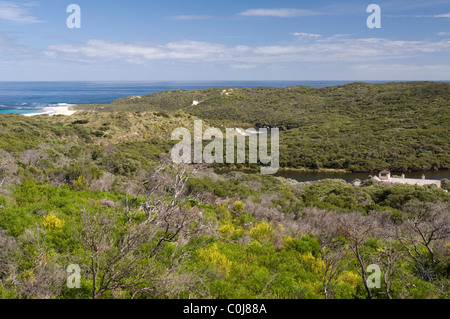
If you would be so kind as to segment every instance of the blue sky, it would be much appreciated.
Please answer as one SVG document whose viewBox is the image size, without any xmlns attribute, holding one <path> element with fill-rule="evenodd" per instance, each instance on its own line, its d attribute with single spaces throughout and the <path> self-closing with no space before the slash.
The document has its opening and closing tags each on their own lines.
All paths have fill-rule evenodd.
<svg viewBox="0 0 450 319">
<path fill-rule="evenodd" d="M 145 81 L 178 80 L 450 80 L 450 0 L 406 0 L 288 1 L 242 0 L 238 1 L 142 0 L 119 1 L 115 0 L 48 0 L 26 1 L 0 0 L 0 81 L 100 80 Z M 71 2 L 81 7 L 81 29 L 69 29 L 65 23 L 69 14 L 65 10 Z M 373 3 L 381 7 L 381 29 L 369 29 L 365 23 L 369 15 L 366 11 L 367 6 Z"/>
</svg>

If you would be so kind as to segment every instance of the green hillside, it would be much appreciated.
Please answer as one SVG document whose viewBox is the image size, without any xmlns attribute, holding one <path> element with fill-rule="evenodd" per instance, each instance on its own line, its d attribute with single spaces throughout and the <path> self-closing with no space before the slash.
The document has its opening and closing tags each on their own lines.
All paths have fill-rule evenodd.
<svg viewBox="0 0 450 319">
<path fill-rule="evenodd" d="M 103 112 L 81 111 L 71 116 L 41 116 L 0 115 L 0 299 L 368 299 L 448 299 L 450 295 L 450 181 L 442 179 L 442 186 L 392 185 L 368 179 L 357 185 L 331 179 L 302 183 L 278 177 L 234 170 L 219 175 L 208 165 L 175 165 L 167 155 L 175 142 L 169 138 L 176 127 L 192 128 L 194 119 L 207 119 L 205 125 L 264 125 L 253 112 L 260 108 L 262 121 L 293 122 L 282 133 L 282 159 L 287 166 L 323 167 L 348 167 L 375 168 L 407 162 L 410 168 L 422 168 L 440 158 L 440 167 L 448 166 L 448 84 L 411 83 L 380 85 L 354 84 L 336 88 L 232 89 L 216 89 L 193 92 L 167 92 L 139 98 L 125 98 L 105 106 L 78 106 L 87 110 L 97 109 Z M 293 102 L 279 105 L 305 114 L 296 118 L 268 106 L 277 99 Z M 379 265 L 379 285 L 368 285 L 372 273 L 368 265 Z M 350 102 L 359 99 L 374 103 L 364 112 Z M 204 101 L 195 107 L 190 100 L 203 97 Z M 228 113 L 227 108 L 240 108 L 247 112 Z M 396 107 L 387 104 L 397 96 L 401 97 Z M 328 100 L 341 101 L 341 108 L 332 105 Z M 407 116 L 421 119 L 418 125 Z M 215 104 L 219 111 L 209 113 Z M 354 121 L 359 115 L 366 120 Z M 352 161 L 344 162 L 347 154 Z"/>
<path fill-rule="evenodd" d="M 213 125 L 221 128 L 238 126 L 247 127 L 279 127 L 282 131 L 281 135 L 280 164 L 285 167 L 318 169 L 323 168 L 346 169 L 354 171 L 374 171 L 386 168 L 396 171 L 425 170 L 450 167 L 450 95 L 450 83 L 408 82 L 381 84 L 353 83 L 348 85 L 322 88 L 303 87 L 271 88 L 225 88 L 190 91 L 179 90 L 142 96 L 122 98 L 107 105 L 80 105 L 75 108 L 79 110 L 94 110 L 100 112 L 137 111 L 150 111 L 170 113 L 182 111 L 210 121 Z"/>
</svg>

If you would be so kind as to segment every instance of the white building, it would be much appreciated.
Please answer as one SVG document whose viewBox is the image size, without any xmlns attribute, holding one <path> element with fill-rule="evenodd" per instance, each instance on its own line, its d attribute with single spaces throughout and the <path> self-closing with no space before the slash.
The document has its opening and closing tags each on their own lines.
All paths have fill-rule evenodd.
<svg viewBox="0 0 450 319">
<path fill-rule="evenodd" d="M 391 175 L 390 171 L 384 170 L 380 172 L 378 177 L 374 177 L 374 179 L 380 181 L 393 184 L 398 184 L 398 183 L 402 184 L 415 185 L 423 186 L 428 185 L 435 185 L 439 188 L 441 188 L 441 181 L 439 180 L 434 180 L 426 179 L 425 175 L 422 175 L 422 179 L 417 179 L 405 178 L 404 174 L 403 173 L 401 177 L 391 177 Z"/>
</svg>

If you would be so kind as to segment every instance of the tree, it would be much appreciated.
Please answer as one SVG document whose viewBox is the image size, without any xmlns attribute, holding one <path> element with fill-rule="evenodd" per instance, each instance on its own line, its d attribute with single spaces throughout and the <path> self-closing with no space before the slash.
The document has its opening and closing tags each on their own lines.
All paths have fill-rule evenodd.
<svg viewBox="0 0 450 319">
<path fill-rule="evenodd" d="M 324 264 L 323 277 L 322 281 L 324 293 L 326 299 L 332 299 L 334 296 L 336 285 L 336 278 L 348 267 L 348 262 L 346 259 L 349 253 L 348 248 L 342 240 L 340 231 L 341 229 L 338 220 L 339 216 L 334 213 L 321 210 L 315 210 L 306 216 L 301 222 L 302 223 L 308 224 L 309 229 L 307 231 L 315 235 L 319 241 L 320 247 L 320 256 Z"/>
<path fill-rule="evenodd" d="M 167 190 L 171 196 L 169 197 L 156 194 L 156 189 L 151 191 L 143 209 L 146 217 L 142 220 L 139 216 L 139 211 L 134 210 L 130 204 L 125 211 L 105 211 L 91 212 L 85 209 L 81 210 L 80 223 L 75 232 L 76 239 L 82 246 L 84 250 L 84 255 L 87 259 L 89 272 L 92 278 L 92 299 L 102 298 L 107 291 L 131 290 L 131 297 L 135 298 L 142 294 L 165 294 L 173 292 L 170 287 L 179 287 L 192 286 L 192 282 L 187 274 L 182 275 L 182 266 L 187 257 L 184 247 L 189 241 L 190 236 L 198 232 L 202 220 L 194 208 L 186 206 L 183 196 L 187 177 L 185 168 L 176 167 L 171 186 Z M 163 251 L 167 243 L 171 243 L 172 249 Z M 178 281 L 175 286 L 172 281 Z"/>
<path fill-rule="evenodd" d="M 449 191 L 450 191 L 450 180 L 448 179 L 445 179 L 441 180 L 441 185 L 442 189 Z"/>
<path fill-rule="evenodd" d="M 20 159 L 22 163 L 29 167 L 37 168 L 41 160 L 46 159 L 50 158 L 49 157 L 47 153 L 41 150 L 35 149 L 31 149 L 25 151 L 20 154 Z"/>
<path fill-rule="evenodd" d="M 92 277 L 92 299 L 101 298 L 106 291 L 112 291 L 120 289 L 131 288 L 140 284 L 145 279 L 151 275 L 154 269 L 152 264 L 144 264 L 144 261 L 147 257 L 143 249 L 148 240 L 153 236 L 155 230 L 150 228 L 148 224 L 129 223 L 124 225 L 120 223 L 120 216 L 118 213 L 98 212 L 94 213 L 83 209 L 81 212 L 79 226 L 76 230 L 75 235 L 76 240 L 81 244 L 84 250 L 84 255 L 89 261 L 88 269 Z"/>
<path fill-rule="evenodd" d="M 4 230 L 0 228 L 0 283 L 4 283 L 7 282 L 10 276 L 14 271 L 17 265 L 17 261 L 15 255 L 18 250 L 18 244 L 16 238 L 9 236 L 7 236 Z"/>
<path fill-rule="evenodd" d="M 3 186 L 4 182 L 13 177 L 17 172 L 17 166 L 16 161 L 11 154 L 3 150 L 0 150 L 0 188 Z"/>
<path fill-rule="evenodd" d="M 378 227 L 377 220 L 371 216 L 365 216 L 359 213 L 352 213 L 350 214 L 346 214 L 339 216 L 338 221 L 341 234 L 345 237 L 348 242 L 348 246 L 355 257 L 358 265 L 357 270 L 363 281 L 364 286 L 367 292 L 369 299 L 373 298 L 374 295 L 368 283 L 369 276 L 367 272 L 367 267 L 368 265 L 366 260 L 367 256 L 364 245 L 369 237 L 373 236 Z"/>
<path fill-rule="evenodd" d="M 323 287 L 326 300 L 327 299 L 333 298 L 334 292 L 334 281 L 338 276 L 347 266 L 346 258 L 348 254 L 348 249 L 342 242 L 333 226 L 329 224 L 328 227 L 329 232 L 324 231 L 318 236 L 321 249 L 321 258 L 325 265 L 323 280 Z"/>
<path fill-rule="evenodd" d="M 448 254 L 448 248 L 446 245 L 450 236 L 450 204 L 441 202 L 431 203 L 424 203 L 416 201 L 412 201 L 405 206 L 404 210 L 410 217 L 396 228 L 396 237 L 402 248 L 409 260 L 414 266 L 419 278 L 434 283 L 440 277 L 437 273 L 442 265 L 442 257 Z"/>
<path fill-rule="evenodd" d="M 385 289 L 384 293 L 388 299 L 392 299 L 393 284 L 395 279 L 395 275 L 398 271 L 399 264 L 401 259 L 402 259 L 403 255 L 395 246 L 394 242 L 390 238 L 389 240 L 384 241 L 378 249 L 376 257 L 376 261 L 383 273 L 384 289 Z"/>
<path fill-rule="evenodd" d="M 58 262 L 59 255 L 47 247 L 46 242 L 47 232 L 38 226 L 33 229 L 27 229 L 20 237 L 21 246 L 19 253 L 21 256 L 21 261 L 27 266 L 22 269 L 18 269 L 20 273 L 13 275 L 11 280 L 17 287 L 21 298 L 25 298 L 48 299 L 58 297 L 62 289 L 66 275 L 63 267 Z"/>
</svg>

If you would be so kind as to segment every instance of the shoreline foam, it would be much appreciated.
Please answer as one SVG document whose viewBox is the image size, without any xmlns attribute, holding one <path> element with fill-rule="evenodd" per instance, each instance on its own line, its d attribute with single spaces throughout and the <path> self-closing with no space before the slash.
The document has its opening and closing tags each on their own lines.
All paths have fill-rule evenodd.
<svg viewBox="0 0 450 319">
<path fill-rule="evenodd" d="M 57 106 L 50 106 L 44 107 L 42 108 L 43 112 L 23 114 L 23 115 L 28 116 L 33 116 L 44 115 L 46 114 L 52 116 L 57 115 L 61 115 L 70 116 L 77 112 L 78 111 L 74 111 L 70 110 L 70 107 L 74 105 L 62 103 Z"/>
</svg>

